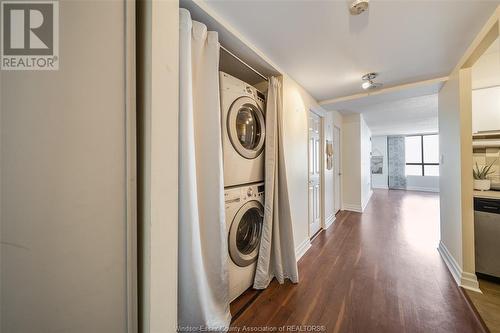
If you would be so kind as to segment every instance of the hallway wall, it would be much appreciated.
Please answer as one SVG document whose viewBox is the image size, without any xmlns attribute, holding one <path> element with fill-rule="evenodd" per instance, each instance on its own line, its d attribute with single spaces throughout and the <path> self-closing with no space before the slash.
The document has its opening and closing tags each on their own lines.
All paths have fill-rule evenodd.
<svg viewBox="0 0 500 333">
<path fill-rule="evenodd" d="M 472 137 L 471 114 L 467 115 L 465 111 L 467 101 L 461 91 L 469 85 L 470 91 L 470 70 L 460 71 L 453 72 L 439 93 L 439 112 L 440 146 L 441 157 L 439 182 L 440 192 L 440 211 L 441 239 L 440 250 L 445 258 L 449 255 L 453 274 L 459 284 L 463 283 L 463 272 L 467 273 L 472 281 L 464 281 L 473 287 L 478 288 L 474 266 L 473 233 L 467 225 L 473 223 L 472 191 L 467 191 L 464 182 L 470 181 L 472 189 Z M 467 144 L 463 141 L 470 141 L 471 156 L 470 167 L 464 169 L 462 149 Z M 455 271 L 452 266 L 456 266 Z"/>
<path fill-rule="evenodd" d="M 334 169 L 328 170 L 326 168 L 326 143 L 324 149 L 325 160 L 324 179 L 324 210 L 325 228 L 329 225 L 334 218 Z M 329 141 L 333 143 L 333 128 L 335 123 L 334 114 L 333 112 L 327 112 L 324 118 L 324 126 L 325 142 Z"/>
<path fill-rule="evenodd" d="M 309 243 L 308 207 L 308 112 L 312 109 L 322 109 L 314 98 L 304 89 L 291 78 L 284 74 L 283 80 L 284 136 L 284 150 L 291 212 L 294 229 L 294 241 L 297 252 L 302 252 Z M 327 115 L 324 119 L 324 123 L 326 130 L 330 125 L 333 129 L 333 125 L 336 121 L 338 126 L 340 126 L 339 121 L 343 118 L 338 112 L 333 111 L 330 116 Z M 330 215 L 333 210 L 333 191 L 327 191 L 325 194 L 325 203 L 325 217 Z M 330 187 L 334 187 L 329 179 L 325 186 Z"/>
<path fill-rule="evenodd" d="M 342 147 L 342 157 L 341 161 L 342 165 L 342 179 L 343 183 L 342 190 L 342 205 L 343 209 L 356 211 L 361 210 L 361 160 L 360 162 L 361 151 L 360 136 L 361 138 L 360 118 L 360 114 L 351 114 L 343 116 Z"/>
<path fill-rule="evenodd" d="M 497 39 L 500 33 L 500 6 L 497 7 L 493 14 L 484 25 L 457 64 L 439 93 L 439 107 L 440 151 L 441 155 L 440 168 L 441 239 L 439 250 L 450 271 L 459 285 L 474 290 L 478 290 L 478 284 L 475 272 L 474 229 L 473 188 L 473 179 L 471 170 L 473 165 L 472 132 L 472 66 L 489 46 Z"/>
<path fill-rule="evenodd" d="M 135 137 L 135 123 L 128 123 L 129 116 L 136 113 L 125 90 L 127 61 L 125 30 L 125 1 L 86 2 L 82 1 L 59 1 L 59 27 L 60 62 L 58 71 L 1 71 L 1 78 L 1 207 L 1 331 L 12 333 L 49 332 L 123 332 L 135 330 L 134 323 L 126 320 L 136 301 L 132 294 L 128 300 L 127 289 L 136 282 L 129 280 L 129 271 L 135 271 L 134 261 L 127 262 L 127 242 L 128 228 L 135 224 L 135 204 L 135 197 L 129 197 L 128 166 L 135 147 L 128 147 L 128 136 Z M 134 132 L 126 132 L 129 125 Z"/>
<path fill-rule="evenodd" d="M 141 310 L 140 332 L 149 333 L 160 333 L 174 331 L 177 324 L 177 298 L 178 188 L 178 165 L 179 55 L 179 8 L 177 0 L 163 1 L 152 1 L 140 0 L 137 5 L 140 19 L 138 45 L 142 51 L 138 56 L 138 65 L 142 74 L 138 79 L 139 89 L 138 104 L 139 150 L 140 174 L 139 203 L 140 247 L 139 258 L 140 262 Z"/>
<path fill-rule="evenodd" d="M 352 114 L 343 116 L 342 147 L 342 203 L 343 209 L 360 212 L 364 210 L 372 194 L 370 172 L 371 132 L 361 114 Z"/>
<path fill-rule="evenodd" d="M 361 148 L 360 152 L 361 154 L 360 158 L 361 166 L 361 204 L 362 210 L 364 210 L 370 198 L 373 193 L 371 187 L 371 173 L 370 169 L 371 157 L 371 151 L 372 147 L 371 142 L 371 131 L 365 121 L 362 115 L 360 115 L 360 142 Z"/>
<path fill-rule="evenodd" d="M 388 175 L 387 142 L 387 136 L 373 136 L 372 139 L 372 156 L 383 156 L 383 165 L 382 174 L 371 174 L 372 182 L 372 188 L 387 189 L 388 187 Z"/>
</svg>

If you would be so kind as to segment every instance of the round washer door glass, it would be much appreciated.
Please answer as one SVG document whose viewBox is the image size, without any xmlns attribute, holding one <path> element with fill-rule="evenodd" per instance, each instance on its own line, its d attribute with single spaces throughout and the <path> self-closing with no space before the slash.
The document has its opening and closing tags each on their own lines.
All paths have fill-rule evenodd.
<svg viewBox="0 0 500 333">
<path fill-rule="evenodd" d="M 236 265 L 243 267 L 250 265 L 257 260 L 263 224 L 263 206 L 257 201 L 250 201 L 243 205 L 235 216 L 231 225 L 229 233 L 229 251 L 231 258 Z"/>
<path fill-rule="evenodd" d="M 256 158 L 263 151 L 265 136 L 265 124 L 262 110 L 258 107 L 254 100 L 248 97 L 241 97 L 233 103 L 229 112 L 227 122 L 228 132 L 232 145 L 241 156 L 248 159 Z"/>
</svg>

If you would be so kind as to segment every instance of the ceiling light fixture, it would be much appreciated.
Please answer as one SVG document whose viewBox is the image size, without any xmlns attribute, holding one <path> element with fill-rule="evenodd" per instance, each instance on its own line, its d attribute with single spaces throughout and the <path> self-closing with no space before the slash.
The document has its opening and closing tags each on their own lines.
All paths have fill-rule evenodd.
<svg viewBox="0 0 500 333">
<path fill-rule="evenodd" d="M 362 80 L 364 81 L 361 86 L 364 90 L 379 88 L 383 86 L 383 84 L 381 83 L 376 83 L 372 81 L 378 76 L 378 73 L 369 73 L 362 76 Z"/>
<path fill-rule="evenodd" d="M 353 15 L 358 15 L 362 13 L 368 9 L 369 5 L 369 0 L 354 0 L 350 3 L 349 10 L 352 16 Z"/>
</svg>

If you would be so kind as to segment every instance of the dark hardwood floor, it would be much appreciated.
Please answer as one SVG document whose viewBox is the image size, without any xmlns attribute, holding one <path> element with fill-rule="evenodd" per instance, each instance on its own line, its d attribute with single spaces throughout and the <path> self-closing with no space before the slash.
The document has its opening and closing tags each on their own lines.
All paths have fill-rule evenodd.
<svg viewBox="0 0 500 333">
<path fill-rule="evenodd" d="M 274 281 L 233 323 L 233 328 L 246 326 L 260 329 L 285 326 L 281 331 L 291 331 L 299 329 L 312 329 L 301 325 L 319 325 L 318 329 L 329 332 L 482 332 L 482 327 L 469 307 L 436 250 L 439 238 L 439 199 L 438 194 L 415 192 L 376 190 L 364 214 L 343 212 L 337 216 L 336 223 L 313 240 L 312 247 L 299 262 L 300 282 L 295 285 L 288 282 L 281 286 Z"/>
</svg>

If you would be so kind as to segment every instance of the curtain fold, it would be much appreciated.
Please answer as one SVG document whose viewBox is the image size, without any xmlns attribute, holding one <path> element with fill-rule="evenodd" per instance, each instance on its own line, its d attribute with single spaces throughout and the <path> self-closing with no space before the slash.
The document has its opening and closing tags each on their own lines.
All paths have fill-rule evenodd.
<svg viewBox="0 0 500 333">
<path fill-rule="evenodd" d="M 269 84 L 266 112 L 265 181 L 265 200 L 263 228 L 254 283 L 254 289 L 265 289 L 274 277 L 282 284 L 288 277 L 293 283 L 298 283 L 298 273 L 293 236 L 293 230 L 288 195 L 283 149 L 283 141 L 281 83 L 276 77 L 270 77 Z"/>
<path fill-rule="evenodd" d="M 230 322 L 227 261 L 228 257 L 225 230 L 225 220 L 221 132 L 218 73 L 219 65 L 219 45 L 217 32 L 208 32 L 206 26 L 191 19 L 189 11 L 180 9 L 180 83 L 179 100 L 180 104 L 179 121 L 179 217 L 178 292 L 178 321 L 180 328 L 197 327 L 212 331 L 226 331 Z"/>
<path fill-rule="evenodd" d="M 406 189 L 405 160 L 405 136 L 391 136 L 387 138 L 388 150 L 388 185 L 389 189 Z"/>
</svg>

